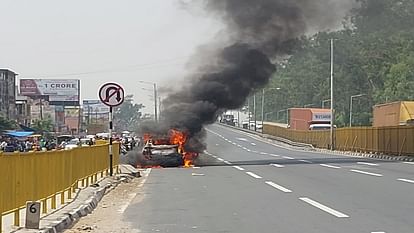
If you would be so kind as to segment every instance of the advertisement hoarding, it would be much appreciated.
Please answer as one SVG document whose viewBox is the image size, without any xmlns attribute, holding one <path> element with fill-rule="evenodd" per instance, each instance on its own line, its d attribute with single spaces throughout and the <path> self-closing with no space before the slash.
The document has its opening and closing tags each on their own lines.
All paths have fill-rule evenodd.
<svg viewBox="0 0 414 233">
<path fill-rule="evenodd" d="M 90 114 L 92 115 L 95 114 L 100 114 L 98 115 L 104 114 L 108 114 L 109 112 L 109 107 L 104 104 L 99 100 L 83 100 L 83 104 L 84 114 L 86 116 Z"/>
<path fill-rule="evenodd" d="M 79 105 L 80 80 L 72 79 L 20 79 L 20 91 L 21 95 L 28 96 L 34 98 L 47 96 L 50 105 L 58 105 L 75 106 Z"/>
</svg>

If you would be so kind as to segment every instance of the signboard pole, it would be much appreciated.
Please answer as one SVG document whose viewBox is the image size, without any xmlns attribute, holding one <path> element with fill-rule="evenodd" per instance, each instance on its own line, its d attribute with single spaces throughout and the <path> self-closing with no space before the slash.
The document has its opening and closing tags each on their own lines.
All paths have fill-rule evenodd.
<svg viewBox="0 0 414 233">
<path fill-rule="evenodd" d="M 112 137 L 113 125 L 113 109 L 114 108 L 110 107 L 109 118 L 109 160 L 110 172 L 110 176 L 113 176 L 113 141 Z"/>
</svg>

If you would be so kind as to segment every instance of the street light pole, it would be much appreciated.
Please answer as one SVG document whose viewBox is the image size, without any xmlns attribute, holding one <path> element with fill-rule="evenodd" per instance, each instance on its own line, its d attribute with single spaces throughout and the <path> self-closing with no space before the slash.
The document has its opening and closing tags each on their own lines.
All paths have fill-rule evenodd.
<svg viewBox="0 0 414 233">
<path fill-rule="evenodd" d="M 328 99 L 327 100 L 323 100 L 322 103 L 322 109 L 326 108 L 325 107 L 325 102 L 329 102 L 332 100 Z"/>
<path fill-rule="evenodd" d="M 262 127 L 263 127 L 264 121 L 264 113 L 265 97 L 265 88 L 263 88 L 262 91 L 262 99 L 261 114 Z M 271 90 L 279 90 L 282 88 L 278 87 L 276 88 L 271 88 L 267 89 L 270 91 Z"/>
<path fill-rule="evenodd" d="M 349 127 L 352 127 L 352 113 L 353 107 L 352 109 L 353 105 L 353 98 L 361 97 L 367 95 L 365 94 L 357 94 L 359 95 L 355 95 L 351 96 L 350 101 L 350 108 L 349 123 Z"/>
<path fill-rule="evenodd" d="M 157 91 L 157 87 L 156 83 L 146 81 L 142 81 L 142 80 L 138 82 L 143 83 L 144 83 L 153 85 L 154 97 L 154 116 L 156 123 L 158 120 L 158 109 L 157 111 L 158 106 L 156 105 L 158 105 L 157 100 L 158 99 L 157 96 L 158 96 Z"/>
<path fill-rule="evenodd" d="M 254 119 L 254 131 L 258 130 L 257 129 L 256 123 L 257 124 L 256 118 L 257 120 L 256 115 L 256 93 L 254 93 L 253 98 L 253 103 Z"/>
<path fill-rule="evenodd" d="M 333 95 L 334 95 L 333 89 L 334 67 L 334 39 L 331 39 L 330 42 L 331 57 L 330 66 L 330 74 L 331 94 L 331 106 L 330 110 L 331 114 L 330 129 L 330 149 L 333 150 L 334 150 L 335 145 L 334 144 L 334 118 L 335 120 L 334 111 L 334 99 Z"/>
</svg>

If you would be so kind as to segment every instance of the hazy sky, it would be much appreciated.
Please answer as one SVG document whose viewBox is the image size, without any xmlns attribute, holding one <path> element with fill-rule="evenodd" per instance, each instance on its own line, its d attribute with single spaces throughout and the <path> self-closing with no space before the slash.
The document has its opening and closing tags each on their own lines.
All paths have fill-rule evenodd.
<svg viewBox="0 0 414 233">
<path fill-rule="evenodd" d="M 142 90 L 141 87 L 149 89 L 153 87 L 137 82 L 141 80 L 155 82 L 161 85 L 169 80 L 184 76 L 186 62 L 198 46 L 212 40 L 216 33 L 221 27 L 220 23 L 202 14 L 191 12 L 182 8 L 177 0 L 73 0 L 69 1 L 51 0 L 1 0 L 0 26 L 1 30 L 0 45 L 0 68 L 8 68 L 19 74 L 18 78 L 72 78 L 81 80 L 81 99 L 96 99 L 99 86 L 106 82 L 115 81 L 124 86 L 127 94 L 134 94 L 136 102 L 143 103 L 147 106 L 146 112 L 153 112 L 153 104 L 150 100 L 152 92 Z"/>
</svg>

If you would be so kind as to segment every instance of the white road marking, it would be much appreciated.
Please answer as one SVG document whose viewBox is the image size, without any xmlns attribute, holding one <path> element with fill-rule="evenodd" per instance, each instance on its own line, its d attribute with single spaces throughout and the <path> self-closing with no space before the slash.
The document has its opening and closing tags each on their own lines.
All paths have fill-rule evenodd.
<svg viewBox="0 0 414 233">
<path fill-rule="evenodd" d="M 404 162 L 402 163 L 407 164 L 414 165 L 414 162 Z"/>
<path fill-rule="evenodd" d="M 283 168 L 284 166 L 285 165 L 275 164 L 274 163 L 269 165 L 272 166 L 279 168 Z"/>
<path fill-rule="evenodd" d="M 268 153 L 264 152 L 260 152 L 260 154 L 264 155 L 268 155 Z"/>
<path fill-rule="evenodd" d="M 260 153 L 257 151 L 253 150 L 250 152 L 255 153 Z"/>
<path fill-rule="evenodd" d="M 387 233 L 385 232 L 381 232 L 383 231 L 379 232 L 370 232 L 373 233 Z"/>
<path fill-rule="evenodd" d="M 262 177 L 252 172 L 246 172 L 246 174 L 247 174 L 253 177 L 254 178 L 259 179 L 263 178 Z"/>
<path fill-rule="evenodd" d="M 225 163 L 229 165 L 233 164 L 232 163 L 228 161 L 224 160 L 226 161 L 222 161 Z"/>
<path fill-rule="evenodd" d="M 223 162 L 225 160 L 221 158 L 218 158 L 216 159 Z"/>
<path fill-rule="evenodd" d="M 232 143 L 233 145 L 237 145 L 237 143 L 233 142 Z"/>
<path fill-rule="evenodd" d="M 384 176 L 381 174 L 373 173 L 357 170 L 350 170 L 350 171 L 358 173 L 363 174 L 374 176 L 380 177 Z"/>
<path fill-rule="evenodd" d="M 298 160 L 305 163 L 310 163 L 310 164 L 314 162 L 312 162 L 307 160 Z"/>
<path fill-rule="evenodd" d="M 246 147 L 242 147 L 242 149 L 247 150 L 247 148 Z"/>
<path fill-rule="evenodd" d="M 251 150 L 250 149 L 246 149 L 246 151 L 251 152 Z"/>
<path fill-rule="evenodd" d="M 274 183 L 275 182 L 267 181 L 265 183 L 283 192 L 287 193 L 291 193 L 292 191 L 284 187 Z"/>
<path fill-rule="evenodd" d="M 239 166 L 232 166 L 238 170 L 243 171 L 245 170 L 245 169 Z"/>
<path fill-rule="evenodd" d="M 239 144 L 237 144 L 238 147 L 243 147 Z"/>
<path fill-rule="evenodd" d="M 252 142 L 251 145 L 256 146 L 256 144 Z"/>
<path fill-rule="evenodd" d="M 333 209 L 315 201 L 309 198 L 303 197 L 299 199 L 315 207 L 339 218 L 348 218 L 349 216 L 345 214 Z"/>
<path fill-rule="evenodd" d="M 365 165 L 372 166 L 378 166 L 380 165 L 372 163 L 364 162 L 357 162 L 357 164 Z"/>
<path fill-rule="evenodd" d="M 321 164 L 319 165 L 325 167 L 329 168 L 340 169 L 340 167 L 326 164 Z"/>
<path fill-rule="evenodd" d="M 291 160 L 295 159 L 296 158 L 289 157 L 287 156 L 283 156 L 283 158 Z"/>
<path fill-rule="evenodd" d="M 133 194 L 129 194 L 128 197 L 128 198 L 125 204 L 120 206 L 119 210 L 118 208 L 118 213 L 124 213 L 133 200 L 137 195 L 137 193 Z M 144 178 L 140 184 L 136 187 L 141 188 L 146 182 L 148 177 L 151 172 L 152 169 L 150 168 L 143 171 L 142 174 L 144 174 Z"/>
<path fill-rule="evenodd" d="M 236 138 L 237 140 L 244 141 L 249 141 L 245 138 Z"/>
<path fill-rule="evenodd" d="M 276 157 L 280 157 L 280 155 L 274 154 L 270 154 L 271 156 Z"/>
<path fill-rule="evenodd" d="M 412 183 L 414 184 L 414 180 L 405 179 L 401 178 L 397 179 L 397 180 L 405 182 Z"/>
<path fill-rule="evenodd" d="M 217 146 L 219 146 L 219 144 L 214 144 Z"/>
</svg>

